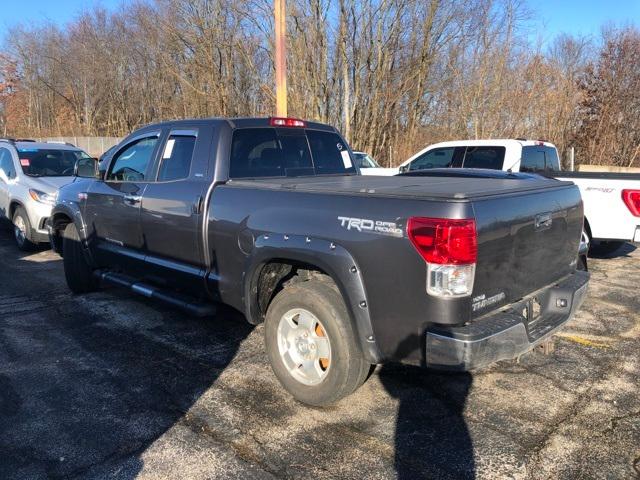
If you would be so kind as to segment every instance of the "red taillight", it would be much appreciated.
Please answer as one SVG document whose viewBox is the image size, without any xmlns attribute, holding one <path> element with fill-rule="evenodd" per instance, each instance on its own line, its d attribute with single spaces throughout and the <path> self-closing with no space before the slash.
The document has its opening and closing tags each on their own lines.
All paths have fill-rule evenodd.
<svg viewBox="0 0 640 480">
<path fill-rule="evenodd" d="M 637 217 L 640 217 L 640 190 L 628 190 L 624 189 L 626 190 L 622 190 L 622 198 L 625 204 L 632 214 Z"/>
<path fill-rule="evenodd" d="M 410 217 L 407 226 L 408 235 L 412 243 L 424 260 L 432 264 L 451 265 L 474 264 L 477 259 L 477 241 L 476 224 L 474 219 L 453 219 Z"/>
<path fill-rule="evenodd" d="M 293 118 L 275 117 L 270 117 L 270 126 L 283 127 L 302 127 L 302 128 L 306 127 L 306 123 L 302 120 Z"/>
</svg>

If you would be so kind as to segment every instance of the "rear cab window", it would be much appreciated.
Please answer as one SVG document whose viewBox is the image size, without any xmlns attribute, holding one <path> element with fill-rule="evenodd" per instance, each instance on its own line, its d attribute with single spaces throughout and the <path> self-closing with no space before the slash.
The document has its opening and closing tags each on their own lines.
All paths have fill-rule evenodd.
<svg viewBox="0 0 640 480">
<path fill-rule="evenodd" d="M 309 129 L 261 127 L 263 128 L 245 128 L 237 129 L 233 132 L 230 165 L 230 178 L 282 177 L 333 174 L 356 174 L 357 172 L 346 143 L 339 135 L 333 132 Z"/>
<path fill-rule="evenodd" d="M 545 156 L 545 169 L 553 171 L 560 171 L 560 163 L 556 147 L 544 146 Z"/>
<path fill-rule="evenodd" d="M 560 171 L 559 159 L 555 148 L 541 145 L 542 146 L 526 146 L 522 148 L 522 155 L 520 169 L 521 172 Z"/>
</svg>

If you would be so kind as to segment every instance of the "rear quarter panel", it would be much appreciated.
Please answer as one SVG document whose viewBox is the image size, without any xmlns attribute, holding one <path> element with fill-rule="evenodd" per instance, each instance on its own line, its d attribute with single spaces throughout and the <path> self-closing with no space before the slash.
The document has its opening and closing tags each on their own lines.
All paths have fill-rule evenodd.
<svg viewBox="0 0 640 480">
<path fill-rule="evenodd" d="M 365 300 L 372 323 L 375 338 L 384 358 L 420 361 L 420 336 L 427 323 L 442 321 L 460 324 L 470 317 L 470 298 L 436 301 L 426 293 L 426 264 L 414 249 L 406 235 L 406 222 L 409 216 L 424 216 L 458 218 L 470 218 L 473 213 L 469 202 L 433 201 L 374 197 L 366 194 L 350 195 L 309 193 L 248 187 L 249 182 L 229 183 L 214 188 L 209 215 L 209 246 L 214 263 L 217 293 L 222 301 L 245 312 L 244 287 L 256 238 L 263 234 L 301 236 L 333 242 L 350 252 L 363 280 L 366 298 L 346 298 L 350 311 L 361 308 L 360 302 Z M 400 234 L 394 235 L 348 228 L 338 217 L 343 217 L 395 223 Z M 346 270 L 335 272 L 337 284 L 353 273 Z"/>
</svg>

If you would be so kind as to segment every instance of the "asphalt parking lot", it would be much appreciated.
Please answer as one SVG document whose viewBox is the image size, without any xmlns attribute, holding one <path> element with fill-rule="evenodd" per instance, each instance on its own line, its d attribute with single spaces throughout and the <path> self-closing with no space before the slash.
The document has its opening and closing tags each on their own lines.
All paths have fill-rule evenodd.
<svg viewBox="0 0 640 480">
<path fill-rule="evenodd" d="M 396 365 L 380 367 L 360 390 L 331 409 L 310 409 L 295 402 L 281 389 L 269 367 L 262 344 L 262 327 L 252 328 L 235 313 L 223 309 L 215 319 L 199 320 L 113 288 L 81 297 L 71 296 L 65 285 L 61 259 L 47 250 L 25 255 L 16 249 L 5 226 L 0 231 L 0 479 L 79 478 L 334 478 L 346 479 L 419 478 L 637 478 L 640 474 L 640 251 L 627 244 L 610 259 L 591 259 L 592 280 L 588 298 L 579 315 L 560 333 L 551 356 L 537 352 L 470 374 L 442 374 Z"/>
</svg>

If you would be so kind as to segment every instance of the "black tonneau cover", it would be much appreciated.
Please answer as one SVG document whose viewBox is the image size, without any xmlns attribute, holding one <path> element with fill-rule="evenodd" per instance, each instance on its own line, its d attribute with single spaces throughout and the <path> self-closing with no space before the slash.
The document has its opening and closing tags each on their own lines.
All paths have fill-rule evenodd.
<svg viewBox="0 0 640 480">
<path fill-rule="evenodd" d="M 566 187 L 573 183 L 522 173 L 512 173 L 490 170 L 475 170 L 433 169 L 427 171 L 423 171 L 395 176 L 363 176 L 357 175 L 271 178 L 232 180 L 229 184 L 248 185 L 255 188 L 297 190 L 295 191 L 355 195 L 359 194 L 407 198 L 465 200 L 490 196 Z"/>
</svg>

